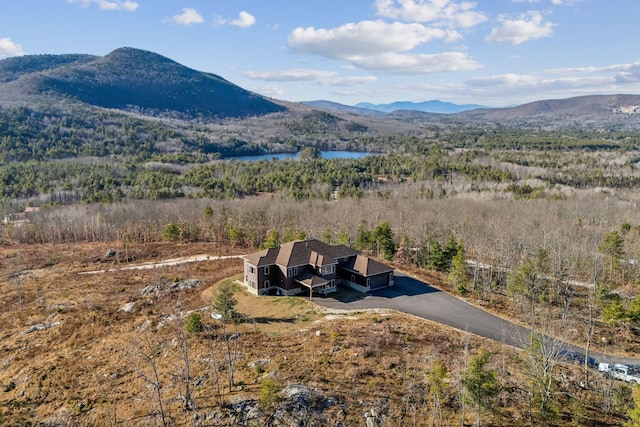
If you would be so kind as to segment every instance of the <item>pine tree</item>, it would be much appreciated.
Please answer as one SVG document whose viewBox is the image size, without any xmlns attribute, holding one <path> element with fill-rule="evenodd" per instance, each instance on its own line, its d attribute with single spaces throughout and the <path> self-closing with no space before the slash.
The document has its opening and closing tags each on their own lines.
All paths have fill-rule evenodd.
<svg viewBox="0 0 640 427">
<path fill-rule="evenodd" d="M 373 240 L 376 244 L 379 253 L 382 254 L 383 258 L 387 260 L 391 260 L 396 250 L 393 233 L 389 224 L 386 220 L 377 226 L 374 230 L 373 235 Z"/>
<path fill-rule="evenodd" d="M 461 295 L 465 296 L 468 292 L 469 279 L 467 271 L 464 246 L 461 246 L 453 258 L 451 267 L 449 271 L 449 275 L 448 280 L 451 285 L 455 286 L 456 292 Z"/>
<path fill-rule="evenodd" d="M 466 373 L 463 379 L 468 401 L 475 407 L 477 419 L 476 425 L 480 425 L 481 412 L 491 409 L 495 398 L 498 394 L 500 390 L 497 373 L 495 370 L 487 369 L 489 357 L 489 352 L 485 349 L 479 354 L 473 357 L 470 362 Z"/>
<path fill-rule="evenodd" d="M 629 410 L 627 414 L 629 418 L 628 422 L 626 423 L 625 427 L 640 427 L 640 386 L 634 386 L 634 403 L 633 407 Z"/>
<path fill-rule="evenodd" d="M 221 285 L 212 305 L 214 311 L 222 316 L 222 320 L 226 323 L 236 322 L 240 316 L 236 309 L 237 301 L 234 296 L 232 285 L 225 283 Z"/>
</svg>

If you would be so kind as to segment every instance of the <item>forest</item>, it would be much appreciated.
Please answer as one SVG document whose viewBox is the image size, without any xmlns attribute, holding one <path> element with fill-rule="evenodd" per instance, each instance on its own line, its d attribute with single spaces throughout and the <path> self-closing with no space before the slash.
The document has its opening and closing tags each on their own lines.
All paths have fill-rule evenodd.
<svg viewBox="0 0 640 427">
<path fill-rule="evenodd" d="M 304 112 L 297 116 L 279 116 L 277 129 L 267 124 L 266 136 L 240 122 L 206 123 L 159 121 L 113 112 L 90 110 L 69 117 L 25 108 L 1 109 L 0 213 L 4 216 L 2 246 L 73 248 L 82 245 L 106 245 L 119 254 L 166 242 L 176 248 L 207 245 L 238 255 L 295 239 L 316 238 L 329 243 L 355 247 L 481 307 L 531 328 L 536 336 L 552 335 L 589 351 L 626 356 L 640 355 L 640 301 L 637 297 L 640 259 L 640 186 L 638 133 L 626 128 L 611 127 L 520 130 L 493 126 L 454 126 L 444 123 L 425 124 L 409 132 L 386 133 L 369 123 L 343 119 L 327 112 Z M 572 367 L 579 389 L 568 387 L 557 348 L 548 354 L 541 343 L 532 341 L 523 356 L 503 356 L 524 370 L 523 384 L 509 384 L 505 367 L 484 378 L 492 392 L 454 400 L 455 391 L 437 378 L 447 369 L 432 360 L 430 375 L 420 387 L 443 386 L 450 398 L 438 404 L 430 392 L 423 397 L 422 410 L 427 411 L 427 400 L 442 416 L 430 425 L 445 425 L 473 407 L 479 425 L 481 416 L 496 426 L 506 419 L 546 425 L 585 425 L 588 415 L 603 411 L 596 425 L 622 425 L 633 418 L 633 390 L 624 383 L 603 385 L 586 366 Z M 225 158 L 247 153 L 301 151 L 301 159 L 247 162 Z M 468 368 L 481 378 L 500 350 L 484 353 L 478 342 Z M 323 159 L 317 155 L 319 149 L 347 149 L 377 154 L 358 159 Z M 529 413 L 511 413 L 516 403 L 508 401 L 509 387 L 528 397 Z M 389 411 L 409 418 L 408 407 L 420 408 L 417 400 L 394 404 Z M 6 293 L 13 311 L 21 297 L 11 285 Z M 126 283 L 170 280 L 155 275 L 126 279 Z M 355 341 L 340 325 L 334 343 Z M 401 362 L 397 362 L 415 377 L 422 368 Z M 60 263 L 53 256 L 38 263 L 45 268 Z M 593 400 L 593 405 L 579 404 L 578 393 Z M 376 375 L 357 371 L 354 378 Z M 407 347 L 410 337 L 396 345 Z M 208 341 L 200 337 L 199 348 Z M 454 382 L 463 390 L 465 382 Z"/>
</svg>

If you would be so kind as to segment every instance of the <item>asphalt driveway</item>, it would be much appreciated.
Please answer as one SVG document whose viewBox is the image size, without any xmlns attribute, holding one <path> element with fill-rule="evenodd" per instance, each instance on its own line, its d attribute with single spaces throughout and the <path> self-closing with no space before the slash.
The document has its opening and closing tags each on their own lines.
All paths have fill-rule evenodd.
<svg viewBox="0 0 640 427">
<path fill-rule="evenodd" d="M 395 286 L 373 291 L 361 299 L 345 302 L 329 297 L 321 299 L 314 298 L 314 302 L 327 308 L 352 310 L 367 309 L 391 309 L 402 312 L 450 326 L 457 329 L 499 341 L 517 347 L 522 347 L 527 340 L 530 330 L 504 320 L 437 289 L 423 282 L 409 276 L 396 272 L 394 279 Z"/>
<path fill-rule="evenodd" d="M 493 315 L 412 277 L 396 272 L 394 280 L 396 286 L 373 291 L 361 298 L 344 301 L 329 297 L 325 298 L 313 298 L 315 303 L 328 308 L 350 310 L 373 309 L 390 309 L 409 314 L 436 322 L 483 337 L 489 338 L 505 344 L 521 348 L 525 346 L 528 341 L 530 330 Z M 602 361 L 631 364 L 640 364 L 640 359 L 617 357 L 591 352 L 598 362 Z M 569 344 L 562 346 L 571 351 L 584 351 L 579 348 Z"/>
</svg>

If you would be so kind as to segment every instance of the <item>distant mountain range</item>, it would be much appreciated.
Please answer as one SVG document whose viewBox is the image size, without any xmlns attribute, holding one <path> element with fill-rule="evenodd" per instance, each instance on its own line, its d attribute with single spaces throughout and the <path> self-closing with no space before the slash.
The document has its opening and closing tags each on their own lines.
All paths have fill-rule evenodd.
<svg viewBox="0 0 640 427">
<path fill-rule="evenodd" d="M 448 102 L 444 102 L 439 100 L 429 100 L 431 101 L 417 102 L 399 101 L 387 104 L 373 104 L 364 102 L 356 104 L 355 107 L 379 111 L 387 113 L 402 110 L 409 110 L 445 114 L 457 113 L 480 108 L 489 108 L 485 106 L 473 104 L 460 105 Z"/>
<path fill-rule="evenodd" d="M 406 101 L 400 101 L 387 104 L 375 104 L 363 102 L 352 106 L 346 105 L 324 100 L 303 102 L 305 105 L 337 111 L 341 111 L 355 114 L 375 116 L 400 111 L 415 111 L 442 114 L 451 114 L 481 108 L 489 108 L 485 106 L 473 104 L 458 105 L 453 103 L 436 100 L 427 101 L 418 103 Z"/>
<path fill-rule="evenodd" d="M 338 118 L 346 118 L 344 126 L 349 129 L 398 129 L 393 123 L 402 122 L 409 127 L 426 123 L 484 126 L 490 124 L 509 126 L 559 127 L 569 124 L 594 125 L 617 123 L 627 126 L 640 127 L 640 95 L 613 95 L 587 96 L 556 100 L 544 100 L 508 108 L 489 108 L 474 104 L 461 105 L 435 100 L 423 102 L 395 102 L 387 104 L 361 103 L 351 106 L 323 100 L 298 103 L 271 100 L 237 86 L 215 74 L 193 70 L 156 53 L 132 48 L 119 48 L 103 57 L 81 54 L 24 56 L 0 60 L 0 108 L 27 106 L 35 111 L 50 111 L 53 107 L 62 115 L 72 115 L 69 105 L 73 104 L 92 109 L 109 108 L 142 116 L 165 117 L 182 120 L 205 119 L 243 119 L 262 116 L 277 112 L 286 112 L 286 118 L 275 118 L 269 126 L 274 130 L 272 138 L 286 140 L 297 125 L 282 129 L 283 120 L 301 120 L 315 110 L 324 110 L 334 116 L 333 123 L 341 123 Z M 319 127 L 304 123 L 303 129 L 315 129 Z"/>
<path fill-rule="evenodd" d="M 284 107 L 229 82 L 218 75 L 196 71 L 155 53 L 131 48 L 120 48 L 103 57 L 87 55 L 43 55 L 18 57 L 0 61 L 0 104 L 31 103 L 46 98 L 61 98 L 80 101 L 94 106 L 140 112 L 151 115 L 163 115 L 167 113 L 185 118 L 210 117 L 245 117 L 283 111 Z"/>
</svg>

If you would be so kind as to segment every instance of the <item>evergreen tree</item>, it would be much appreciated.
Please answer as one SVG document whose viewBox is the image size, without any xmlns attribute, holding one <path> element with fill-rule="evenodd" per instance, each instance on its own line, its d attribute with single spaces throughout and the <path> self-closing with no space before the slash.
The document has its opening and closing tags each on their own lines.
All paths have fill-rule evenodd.
<svg viewBox="0 0 640 427">
<path fill-rule="evenodd" d="M 480 425 L 481 412 L 491 409 L 495 398 L 498 394 L 500 390 L 497 373 L 495 370 L 491 370 L 487 368 L 489 357 L 489 353 L 486 349 L 472 358 L 463 379 L 468 401 L 475 407 L 477 418 L 477 425 Z"/>
<path fill-rule="evenodd" d="M 362 221 L 359 226 L 357 230 L 355 242 L 355 249 L 361 251 L 370 250 L 372 238 L 372 234 L 370 230 L 368 230 L 366 222 Z"/>
<path fill-rule="evenodd" d="M 374 230 L 373 235 L 373 241 L 375 242 L 379 254 L 382 254 L 383 258 L 387 260 L 391 260 L 396 250 L 393 233 L 389 224 L 386 220 L 377 226 Z"/>
<path fill-rule="evenodd" d="M 237 322 L 241 315 L 236 311 L 237 301 L 234 296 L 234 292 L 231 284 L 225 283 L 221 285 L 219 290 L 212 303 L 212 307 L 215 312 L 222 316 L 222 320 L 226 323 Z"/>
<path fill-rule="evenodd" d="M 598 249 L 609 257 L 610 261 L 610 265 L 609 278 L 613 277 L 613 272 L 619 265 L 624 253 L 623 249 L 624 243 L 624 236 L 617 231 L 612 231 L 605 236 Z"/>
<path fill-rule="evenodd" d="M 633 391 L 634 395 L 634 403 L 632 408 L 628 411 L 628 415 L 629 419 L 625 427 L 640 427 L 640 386 L 635 386 Z"/>
<path fill-rule="evenodd" d="M 461 245 L 453 258 L 448 279 L 449 283 L 454 286 L 457 293 L 464 296 L 468 293 L 469 278 L 467 270 L 465 252 L 464 247 Z"/>
<path fill-rule="evenodd" d="M 165 241 L 174 242 L 180 239 L 180 229 L 178 225 L 174 223 L 170 223 L 165 226 L 165 228 L 163 232 L 163 238 Z"/>
<path fill-rule="evenodd" d="M 264 241 L 263 246 L 265 249 L 274 248 L 278 247 L 280 244 L 280 236 L 277 230 L 275 229 L 271 229 L 268 235 L 266 240 Z"/>
</svg>

